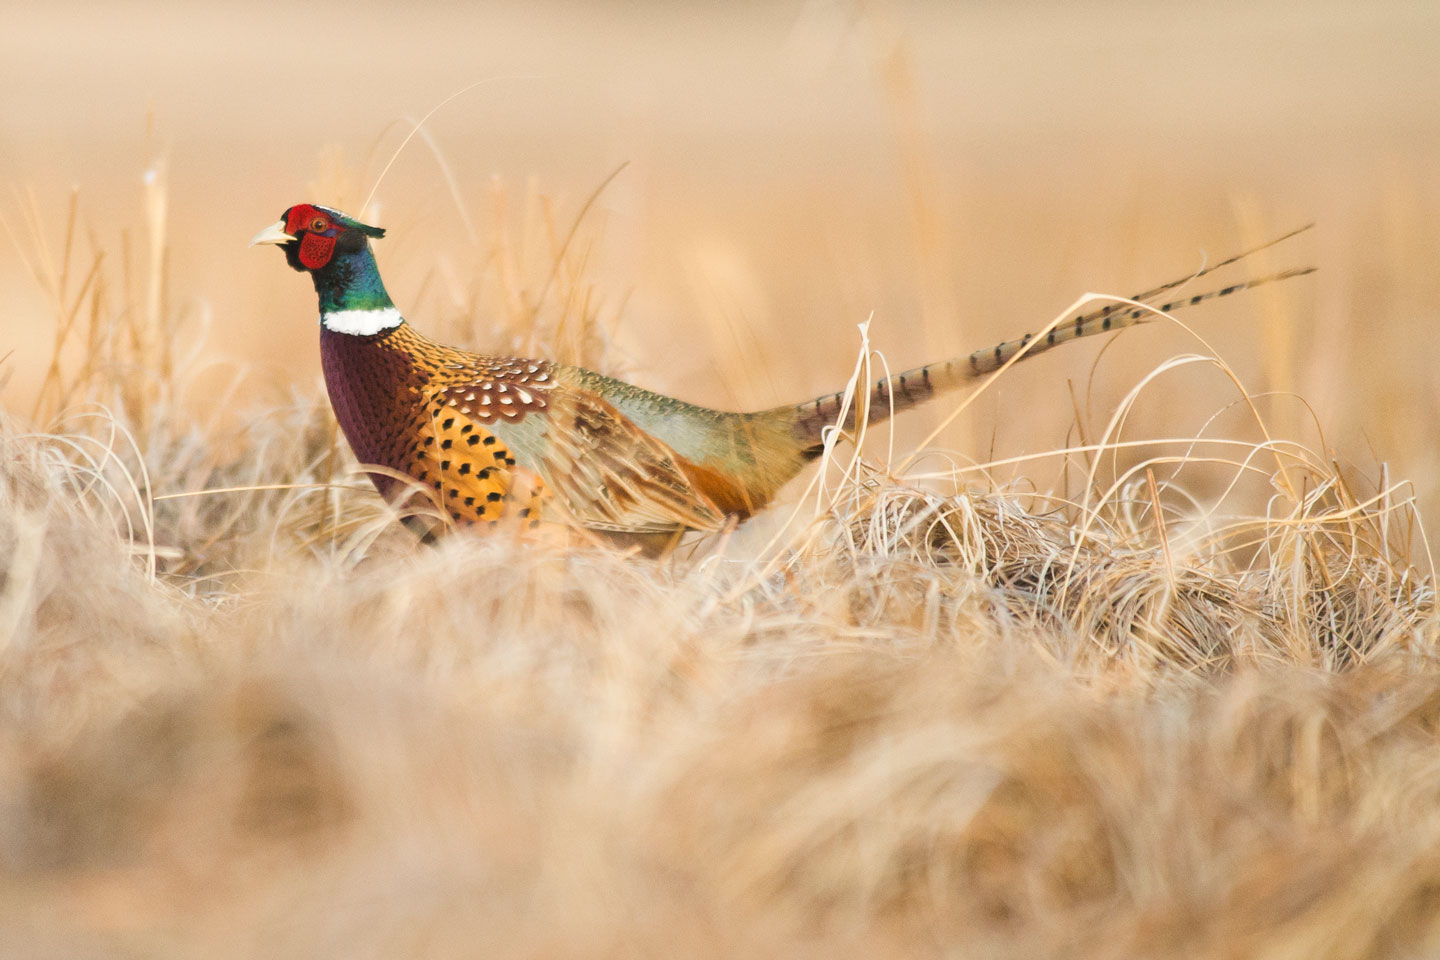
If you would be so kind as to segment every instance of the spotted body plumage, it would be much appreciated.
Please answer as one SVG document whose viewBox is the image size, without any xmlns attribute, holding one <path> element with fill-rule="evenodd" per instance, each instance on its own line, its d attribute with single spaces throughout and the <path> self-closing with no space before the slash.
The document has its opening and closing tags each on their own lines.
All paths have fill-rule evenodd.
<svg viewBox="0 0 1440 960">
<path fill-rule="evenodd" d="M 665 533 L 683 526 L 709 530 L 723 523 L 724 513 L 693 483 L 682 465 L 685 459 L 641 429 L 585 381 L 594 374 L 547 361 L 479 356 L 434 343 L 403 323 L 383 333 L 362 337 L 322 330 L 321 354 L 328 391 L 339 422 L 360 461 L 386 468 L 371 475 L 383 495 L 395 494 L 398 474 L 408 475 L 429 491 L 436 505 L 457 524 L 494 523 L 510 515 L 534 525 L 544 519 L 567 519 L 595 529 L 628 533 Z M 704 484 L 704 469 L 694 469 Z"/>
<path fill-rule="evenodd" d="M 624 537 L 667 539 L 684 530 L 718 530 L 729 517 L 744 519 L 765 506 L 783 485 L 823 450 L 824 429 L 840 420 L 844 392 L 763 411 L 735 414 L 690 404 L 580 368 L 541 360 L 473 354 L 435 343 L 408 325 L 385 292 L 368 241 L 385 233 L 328 208 L 302 203 L 252 241 L 281 244 L 292 267 L 311 273 L 320 303 L 322 364 L 332 407 L 354 452 L 386 497 L 424 496 L 454 525 L 490 527 L 511 519 L 528 528 L 550 520 Z M 1030 336 L 876 381 L 856 405 L 873 423 L 996 370 L 1023 351 L 1028 357 L 1070 340 L 1144 322 L 1154 315 L 1138 308 L 1106 306 L 1057 325 L 1038 340 Z M 1157 305 L 1167 311 L 1306 272 L 1298 269 Z M 1174 281 L 1134 297 L 1146 303 L 1185 281 Z M 1235 262 L 1239 255 L 1195 275 Z"/>
</svg>

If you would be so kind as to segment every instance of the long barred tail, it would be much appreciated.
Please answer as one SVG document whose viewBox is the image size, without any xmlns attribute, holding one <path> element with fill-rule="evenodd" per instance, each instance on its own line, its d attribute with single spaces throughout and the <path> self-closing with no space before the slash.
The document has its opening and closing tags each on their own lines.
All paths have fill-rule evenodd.
<svg viewBox="0 0 1440 960">
<path fill-rule="evenodd" d="M 1061 344 L 1092 335 L 1146 323 L 1157 318 L 1156 310 L 1166 313 L 1272 283 L 1313 273 L 1314 267 L 1292 269 L 1162 303 L 1149 304 L 1151 310 L 1113 303 L 1059 322 L 1039 341 L 1031 334 L 956 358 L 912 369 L 874 382 L 868 392 L 868 422 L 873 424 L 999 369 L 1022 350 L 1026 360 Z M 837 424 L 846 393 L 841 390 L 789 408 L 795 416 L 795 434 L 807 453 L 817 456 L 823 446 L 823 428 Z M 1311 228 L 1307 226 L 1192 274 L 1136 295 L 1129 299 L 1144 303 L 1187 282 L 1231 264 Z M 853 430 L 857 412 L 853 402 L 844 426 Z"/>
</svg>

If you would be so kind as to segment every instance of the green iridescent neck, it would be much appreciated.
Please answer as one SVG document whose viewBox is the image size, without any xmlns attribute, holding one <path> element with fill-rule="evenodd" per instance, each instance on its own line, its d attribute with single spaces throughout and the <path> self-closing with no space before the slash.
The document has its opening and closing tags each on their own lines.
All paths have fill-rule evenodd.
<svg viewBox="0 0 1440 960">
<path fill-rule="evenodd" d="M 354 253 L 337 253 L 325 267 L 312 273 L 313 282 L 319 299 L 319 307 L 322 315 L 351 311 L 376 311 L 394 307 L 381 279 L 376 262 L 368 244 Z"/>
</svg>

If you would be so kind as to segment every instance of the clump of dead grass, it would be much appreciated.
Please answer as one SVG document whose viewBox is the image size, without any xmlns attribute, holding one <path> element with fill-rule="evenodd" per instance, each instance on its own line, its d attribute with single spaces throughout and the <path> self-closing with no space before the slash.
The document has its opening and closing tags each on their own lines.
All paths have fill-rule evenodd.
<svg viewBox="0 0 1440 960">
<path fill-rule="evenodd" d="M 125 402 L 74 411 L 36 435 L 6 422 L 0 482 L 0 921 L 27 955 L 302 956 L 973 954 L 1008 956 L 1424 955 L 1439 945 L 1440 802 L 1433 590 L 1412 506 L 1388 478 L 1362 495 L 1330 460 L 1263 440 L 1182 447 L 1161 439 L 1131 463 L 1115 435 L 1056 455 L 1086 479 L 1062 494 L 986 479 L 994 463 L 926 473 L 908 463 L 834 456 L 773 541 L 702 541 L 657 562 L 608 551 L 460 536 L 422 547 L 364 485 L 317 397 L 253 416 L 236 436 L 206 434 L 165 401 L 180 385 L 149 398 L 143 423 Z M 1278 492 L 1254 512 L 1186 495 L 1176 458 L 1193 472 L 1210 462 Z M 123 364 L 87 371 L 65 397 L 115 397 Z"/>
</svg>

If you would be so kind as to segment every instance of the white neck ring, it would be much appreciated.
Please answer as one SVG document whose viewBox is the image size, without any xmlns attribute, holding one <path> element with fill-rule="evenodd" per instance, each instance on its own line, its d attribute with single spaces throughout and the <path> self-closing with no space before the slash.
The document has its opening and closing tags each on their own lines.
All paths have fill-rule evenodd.
<svg viewBox="0 0 1440 960">
<path fill-rule="evenodd" d="M 322 313 L 320 320 L 322 326 L 333 332 L 362 336 L 373 335 L 397 327 L 404 322 L 402 315 L 393 306 L 375 309 L 346 310 Z"/>
</svg>

